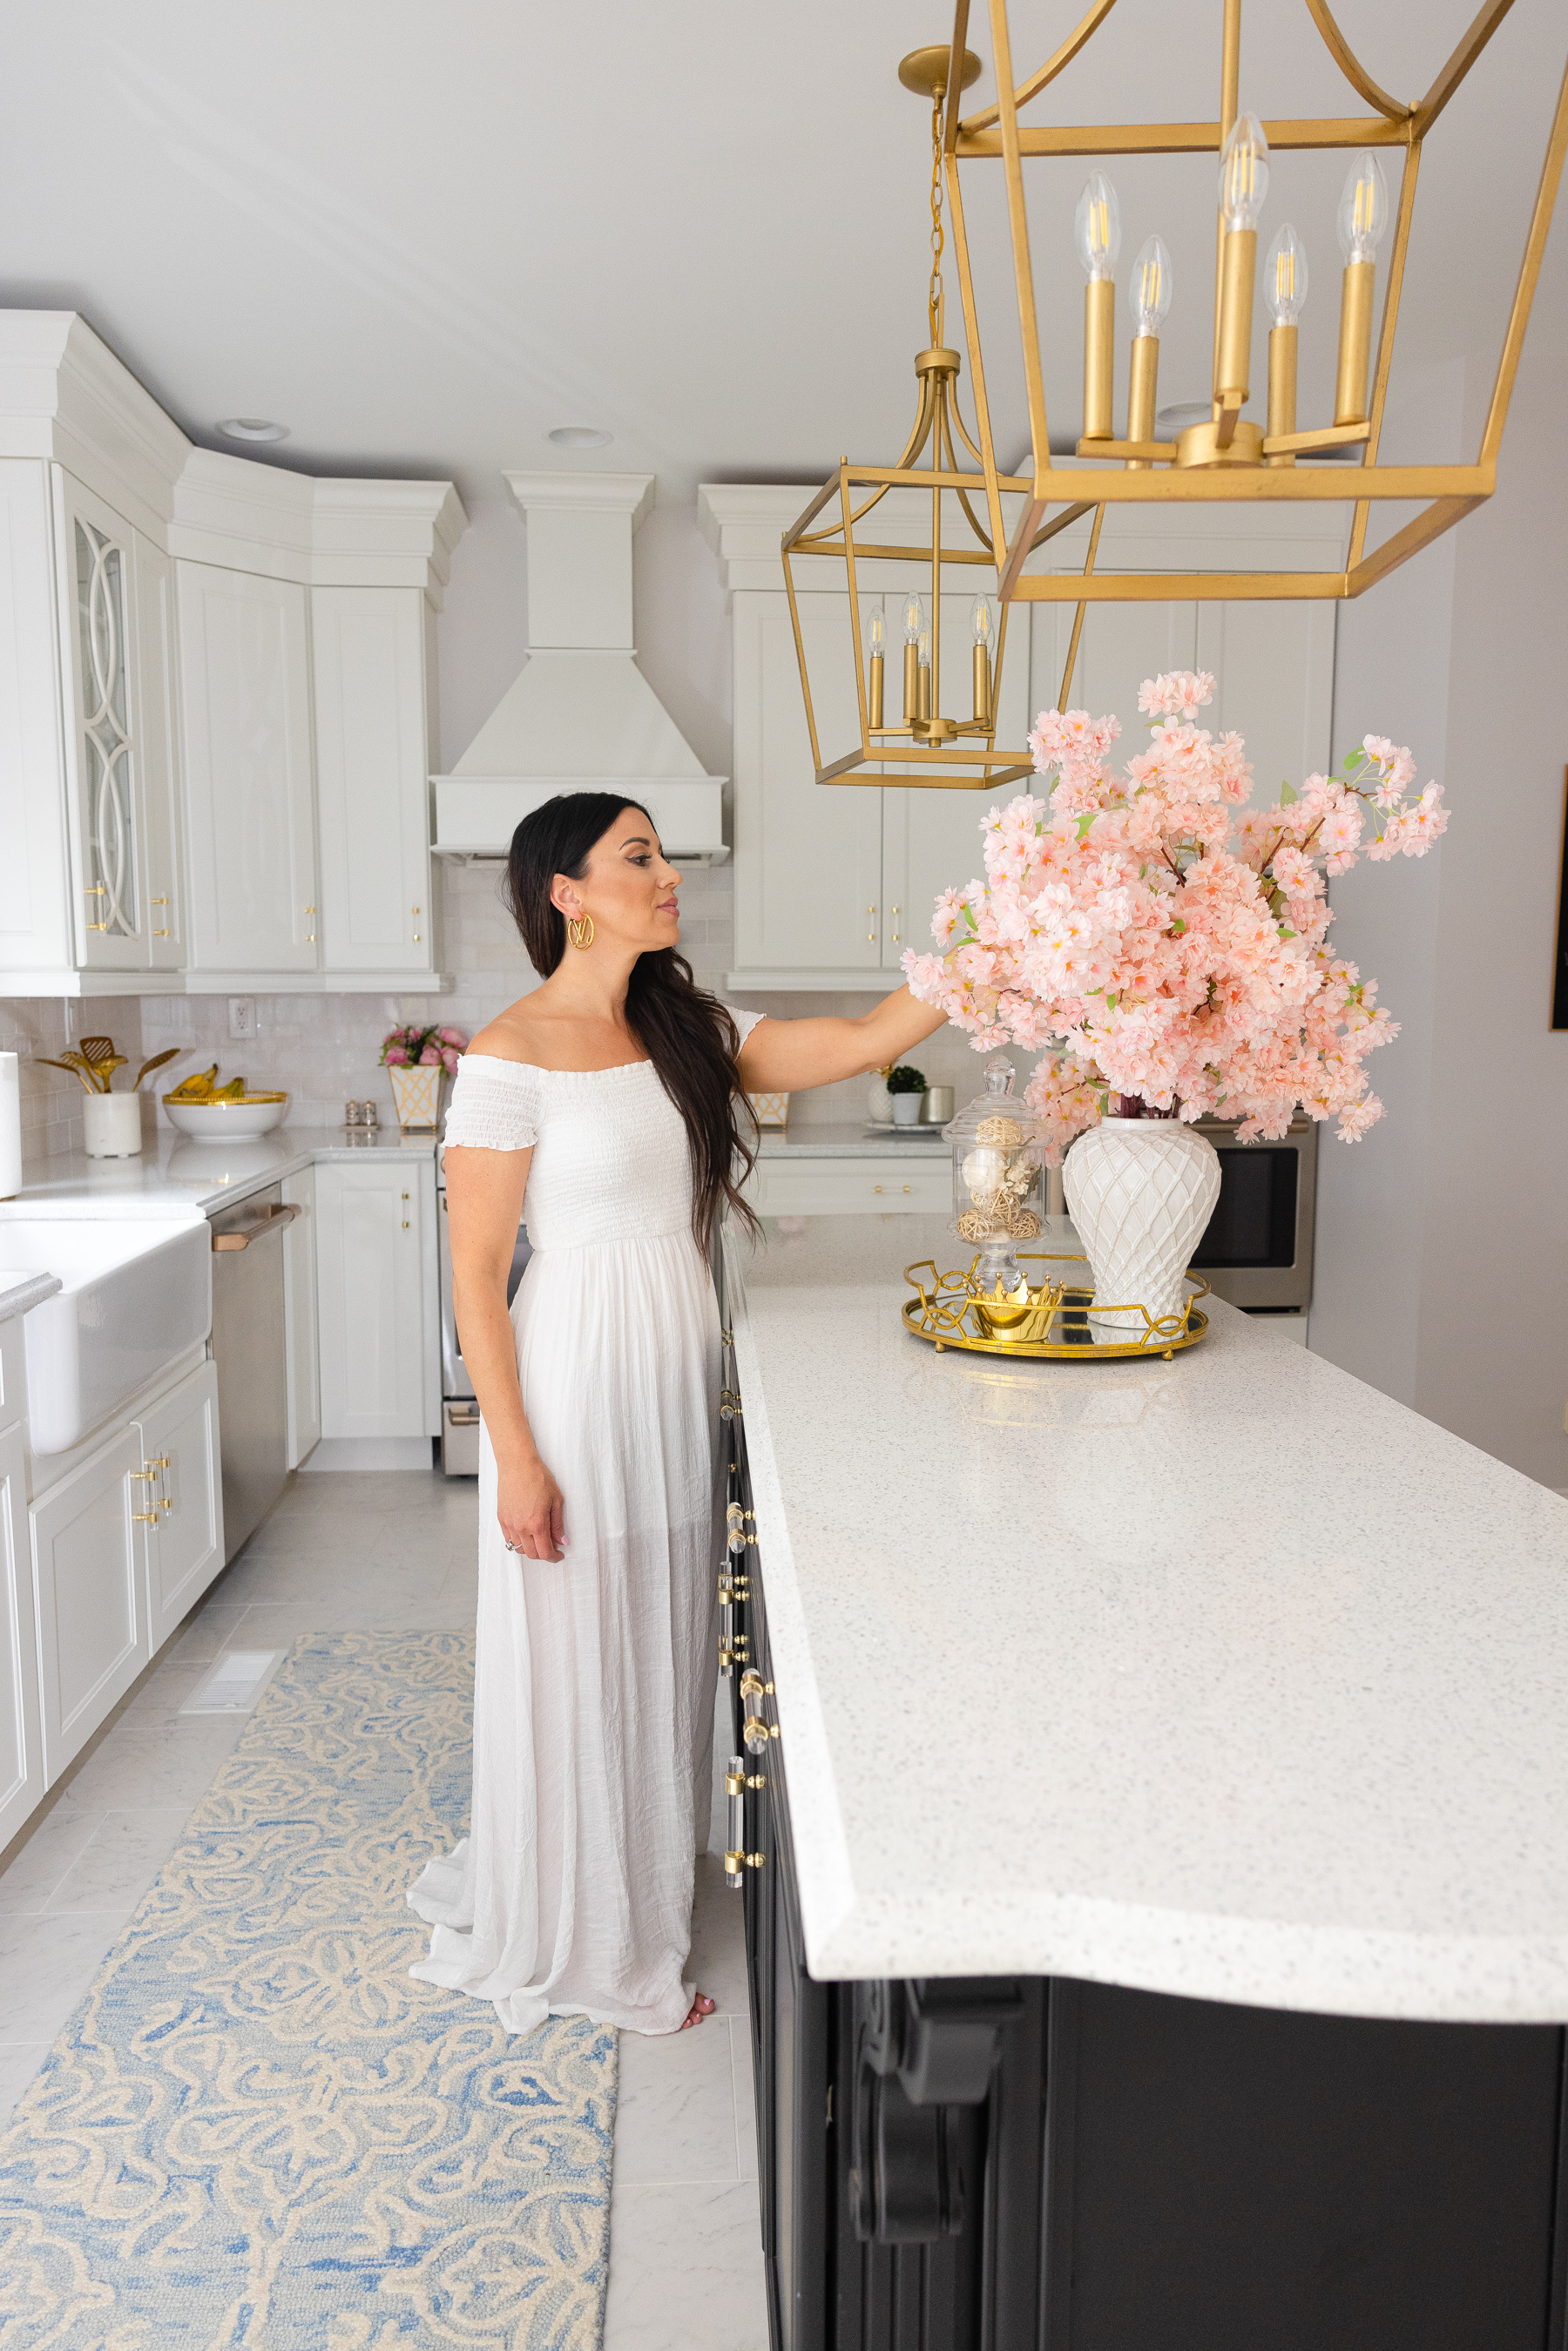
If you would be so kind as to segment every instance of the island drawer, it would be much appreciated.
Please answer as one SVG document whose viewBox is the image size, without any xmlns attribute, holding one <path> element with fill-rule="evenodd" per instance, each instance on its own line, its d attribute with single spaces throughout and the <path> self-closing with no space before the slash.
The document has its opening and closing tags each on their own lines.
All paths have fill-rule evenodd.
<svg viewBox="0 0 1568 2351">
<path fill-rule="evenodd" d="M 946 1212 L 951 1203 L 951 1172 L 946 1155 L 902 1164 L 885 1157 L 821 1160 L 762 1159 L 747 1181 L 747 1195 L 755 1209 L 763 1215 L 914 1212 Z"/>
</svg>

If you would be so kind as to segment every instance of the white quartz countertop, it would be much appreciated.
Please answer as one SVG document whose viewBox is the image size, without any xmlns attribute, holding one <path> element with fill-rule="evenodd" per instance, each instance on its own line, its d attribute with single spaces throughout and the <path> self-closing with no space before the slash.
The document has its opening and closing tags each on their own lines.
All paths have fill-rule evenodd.
<svg viewBox="0 0 1568 2351">
<path fill-rule="evenodd" d="M 753 1254 L 727 1233 L 732 1309 L 808 1957 L 818 1978 L 1046 1973 L 1281 2009 L 1444 2021 L 1568 2022 L 1568 1502 L 1216 1300 L 1207 1340 L 1172 1360 L 1041 1364 L 936 1352 L 900 1324 L 905 1263 L 961 1254 L 935 1216 L 815 1217 Z"/>
<path fill-rule="evenodd" d="M 219 1205 L 238 1201 L 311 1165 L 372 1155 L 432 1158 L 435 1147 L 433 1138 L 401 1140 L 396 1127 L 367 1133 L 342 1128 L 315 1129 L 287 1125 L 259 1137 L 209 1143 L 160 1129 L 137 1157 L 99 1160 L 78 1153 L 32 1163 L 23 1169 L 28 1179 L 18 1195 L 0 1202 L 0 1266 L 4 1263 L 4 1221 L 60 1217 L 204 1216 Z"/>
</svg>

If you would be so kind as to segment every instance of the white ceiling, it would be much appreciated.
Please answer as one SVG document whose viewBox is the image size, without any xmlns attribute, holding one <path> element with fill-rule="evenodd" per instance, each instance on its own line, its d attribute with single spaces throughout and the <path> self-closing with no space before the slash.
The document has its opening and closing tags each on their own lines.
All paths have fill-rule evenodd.
<svg viewBox="0 0 1568 2351">
<path fill-rule="evenodd" d="M 951 29 L 941 0 L 117 0 L 9 10 L 0 112 L 0 303 L 79 308 L 197 441 L 220 447 L 216 420 L 238 413 L 287 423 L 277 460 L 309 471 L 450 475 L 468 499 L 497 495 L 502 466 L 591 464 L 655 472 L 662 498 L 689 498 L 700 478 L 818 478 L 839 455 L 894 456 L 914 404 L 910 358 L 924 342 L 928 115 L 894 78 L 899 55 Z M 1404 364 L 1495 354 L 1566 46 L 1562 0 L 1520 0 L 1428 145 L 1400 340 Z M 1219 0 L 1124 0 L 1054 92 L 1054 119 L 1105 121 L 1137 113 L 1212 119 L 1217 108 Z M 1213 251 L 1213 164 L 1189 157 L 1115 163 L 1127 260 L 1155 226 L 1174 252 L 1177 297 L 1164 344 L 1161 400 L 1207 395 Z M 1071 212 L 1085 165 L 1036 166 L 1031 216 L 1054 441 L 1077 428 L 1082 282 L 1071 253 Z M 1333 215 L 1344 159 L 1280 156 L 1261 234 L 1290 214 L 1307 242 L 1313 283 L 1302 331 L 1302 423 L 1329 398 L 1338 303 Z M 1248 0 L 1241 102 L 1261 115 L 1357 110 L 1298 0 Z M 965 182 L 1001 455 L 1016 458 L 1026 441 L 998 165 L 972 164 Z M 1373 75 L 1399 96 L 1419 96 L 1472 12 L 1473 0 L 1344 0 L 1340 20 Z M 1015 62 L 1033 63 L 1075 20 L 1079 0 L 1012 0 Z M 1562 224 L 1531 339 L 1568 350 Z M 613 445 L 587 458 L 550 447 L 549 428 L 577 423 L 610 429 Z M 988 61 L 971 104 L 991 93 L 985 9 L 976 5 L 970 41 Z"/>
</svg>

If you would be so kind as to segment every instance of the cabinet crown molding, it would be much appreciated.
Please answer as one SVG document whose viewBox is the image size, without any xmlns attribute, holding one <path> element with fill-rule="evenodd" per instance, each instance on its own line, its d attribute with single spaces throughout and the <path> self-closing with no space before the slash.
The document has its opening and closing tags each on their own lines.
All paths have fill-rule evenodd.
<svg viewBox="0 0 1568 2351">
<path fill-rule="evenodd" d="M 530 508 L 578 512 L 591 509 L 628 515 L 634 532 L 654 502 L 655 475 L 627 473 L 507 470 L 502 474 L 509 493 L 525 516 Z"/>
<path fill-rule="evenodd" d="M 310 477 L 282 467 L 193 447 L 176 485 L 169 550 L 177 556 L 315 587 L 418 587 L 439 610 L 454 549 L 468 518 L 451 483 Z"/>
<path fill-rule="evenodd" d="M 161 545 L 173 508 L 173 490 L 193 444 L 141 383 L 79 315 L 69 310 L 0 310 L 0 456 L 54 460 Z"/>
</svg>

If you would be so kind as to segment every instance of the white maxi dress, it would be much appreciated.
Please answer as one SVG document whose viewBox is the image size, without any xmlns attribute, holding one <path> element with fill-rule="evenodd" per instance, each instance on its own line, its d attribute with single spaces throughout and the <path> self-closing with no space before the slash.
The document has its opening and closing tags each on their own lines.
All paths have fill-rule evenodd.
<svg viewBox="0 0 1568 2351">
<path fill-rule="evenodd" d="M 550 2014 L 574 2014 L 647 2034 L 678 2030 L 695 1997 L 686 1977 L 695 1853 L 706 1843 L 716 1657 L 716 1556 L 725 1479 L 716 1443 L 720 1330 L 710 1271 L 692 1231 L 693 1183 L 686 1128 L 649 1062 L 570 1074 L 470 1053 L 461 1061 L 444 1131 L 449 1145 L 533 1151 L 523 1208 L 533 1252 L 512 1307 L 522 1399 L 536 1442 L 564 1498 L 564 1558 L 550 1563 L 507 1552 L 497 1518 L 497 1468 L 486 1433 L 480 1433 L 479 1574 L 471 1833 L 447 1857 L 430 1862 L 407 1898 L 434 1931 L 415 1977 L 491 2001 L 507 2030 L 527 2033 Z M 735 1013 L 743 1038 L 759 1016 Z"/>
</svg>

